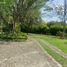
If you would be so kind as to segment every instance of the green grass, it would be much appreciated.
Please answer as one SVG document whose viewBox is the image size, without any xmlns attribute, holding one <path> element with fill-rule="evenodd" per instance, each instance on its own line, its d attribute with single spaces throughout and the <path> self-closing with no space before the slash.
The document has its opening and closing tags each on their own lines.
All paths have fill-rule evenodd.
<svg viewBox="0 0 67 67">
<path fill-rule="evenodd" d="M 56 43 L 55 46 L 57 46 L 59 48 L 58 45 L 56 45 L 56 44 L 61 44 L 61 45 L 64 45 L 63 47 L 61 46 L 61 48 L 63 48 L 64 51 L 66 52 L 66 50 L 63 48 L 66 45 L 62 43 L 62 42 L 66 42 L 66 40 L 63 41 L 61 39 L 58 39 L 56 37 L 53 37 L 53 36 L 46 36 L 46 35 L 35 35 L 35 34 L 32 35 L 32 37 L 39 42 L 40 44 L 44 48 L 44 50 L 46 50 L 48 54 L 50 54 L 55 60 L 58 61 L 63 67 L 67 67 L 67 59 L 63 57 L 60 55 L 52 50 L 53 50 L 48 47 L 47 45 L 46 46 L 44 42 L 42 42 L 42 40 L 48 41 L 49 42 L 49 40 L 53 41 L 53 45 L 55 43 L 56 40 Z M 58 41 L 59 43 L 57 43 Z M 54 41 L 53 40 L 54 39 Z M 53 38 L 53 39 L 52 38 Z M 50 42 L 51 43 L 51 42 Z M 60 43 L 61 42 L 61 43 Z"/>
<path fill-rule="evenodd" d="M 46 41 L 52 45 L 53 45 L 60 49 L 65 53 L 67 54 L 67 40 L 65 39 L 59 39 L 58 37 L 45 35 L 35 35 L 35 37 L 40 38 Z"/>
<path fill-rule="evenodd" d="M 60 55 L 56 53 L 47 46 L 42 42 L 41 41 L 40 39 L 37 39 L 41 45 L 47 52 L 49 54 L 57 61 L 64 67 L 67 67 L 67 59 L 64 58 Z"/>
</svg>

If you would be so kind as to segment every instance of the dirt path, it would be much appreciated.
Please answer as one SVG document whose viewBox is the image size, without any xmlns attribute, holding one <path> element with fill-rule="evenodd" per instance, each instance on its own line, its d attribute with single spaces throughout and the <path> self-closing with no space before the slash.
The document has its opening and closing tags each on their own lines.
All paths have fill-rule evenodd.
<svg viewBox="0 0 67 67">
<path fill-rule="evenodd" d="M 61 67 L 61 65 L 51 58 L 46 52 L 44 53 L 38 45 L 38 43 L 34 41 L 30 40 L 32 41 L 22 42 L 2 42 L 4 43 L 0 42 L 0 67 Z"/>
</svg>

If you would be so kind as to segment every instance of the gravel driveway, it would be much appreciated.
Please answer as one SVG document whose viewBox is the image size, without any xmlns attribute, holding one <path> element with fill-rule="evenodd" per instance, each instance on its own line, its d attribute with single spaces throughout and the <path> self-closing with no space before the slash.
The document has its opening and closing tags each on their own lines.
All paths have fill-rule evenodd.
<svg viewBox="0 0 67 67">
<path fill-rule="evenodd" d="M 37 45 L 38 43 L 32 40 L 31 41 L 23 42 L 0 42 L 0 67 L 61 67 L 59 63 L 58 63 L 54 60 L 48 55 L 41 50 L 41 48 Z"/>
</svg>

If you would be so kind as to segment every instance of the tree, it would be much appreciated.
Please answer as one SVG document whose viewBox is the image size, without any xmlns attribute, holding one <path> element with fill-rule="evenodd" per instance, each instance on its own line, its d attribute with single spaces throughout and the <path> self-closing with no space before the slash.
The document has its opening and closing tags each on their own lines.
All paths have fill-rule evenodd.
<svg viewBox="0 0 67 67">
<path fill-rule="evenodd" d="M 9 0 L 5 0 L 5 3 L 0 5 L 0 19 L 2 23 L 2 27 L 4 27 L 4 29 L 7 29 L 7 31 L 6 32 L 8 32 L 8 34 L 13 34 L 14 35 L 15 34 L 16 36 L 19 36 L 17 35 L 18 33 L 22 32 L 20 31 L 20 28 L 23 23 L 27 24 L 30 29 L 31 32 L 31 27 L 33 23 L 35 23 L 39 21 L 40 15 L 39 14 L 41 14 L 39 13 L 39 10 L 44 3 L 44 0 L 11 0 L 9 1 Z M 10 31 L 10 27 L 12 27 L 12 26 L 9 26 L 10 24 L 13 24 L 13 28 L 12 31 Z M 5 26 L 5 27 L 4 27 Z M 5 33 L 5 32 L 4 33 Z"/>
<path fill-rule="evenodd" d="M 18 22 L 20 24 L 27 23 L 29 28 L 31 29 L 31 25 L 36 21 L 38 20 L 39 14 L 39 10 L 38 12 L 39 8 L 40 3 L 41 5 L 42 0 L 20 0 L 16 1 L 14 5 L 12 7 L 12 14 L 14 22 L 13 26 L 14 24 L 13 28 L 15 32 L 15 23 Z M 44 1 L 45 0 L 43 0 L 43 1 Z"/>
<path fill-rule="evenodd" d="M 49 5 L 44 6 L 46 7 L 44 11 L 50 11 L 48 12 L 52 11 L 56 11 L 54 12 L 58 15 L 58 19 L 59 18 L 62 23 L 63 21 L 63 37 L 64 39 L 65 30 L 66 20 L 67 18 L 66 17 L 67 13 L 66 15 L 67 9 L 66 10 L 67 6 L 67 0 L 64 0 L 64 4 L 62 5 L 57 5 L 57 6 L 53 3 L 50 3 L 54 6 L 53 7 Z M 51 1 L 53 2 L 53 0 Z M 49 14 L 48 16 L 50 16 Z M 47 7 L 48 7 L 48 8 L 47 9 Z"/>
<path fill-rule="evenodd" d="M 67 0 L 64 0 L 64 19 L 63 23 L 64 21 L 63 30 L 63 38 L 65 38 L 65 32 L 66 20 L 66 16 L 67 8 L 66 10 L 67 6 L 66 3 L 67 5 Z"/>
</svg>

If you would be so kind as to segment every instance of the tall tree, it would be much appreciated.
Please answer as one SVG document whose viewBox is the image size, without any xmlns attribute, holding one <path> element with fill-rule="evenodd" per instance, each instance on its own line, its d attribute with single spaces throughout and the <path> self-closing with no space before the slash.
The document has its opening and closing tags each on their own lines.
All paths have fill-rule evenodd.
<svg viewBox="0 0 67 67">
<path fill-rule="evenodd" d="M 48 5 L 44 6 L 46 7 L 44 11 L 51 12 L 51 11 L 55 11 L 55 12 L 60 20 L 62 23 L 63 21 L 63 37 L 64 39 L 65 28 L 67 17 L 67 0 L 63 0 L 63 5 L 61 4 L 62 5 L 53 3 L 54 0 L 52 0 L 52 4 L 51 2 L 52 6 Z M 48 16 L 50 16 L 49 13 Z"/>
<path fill-rule="evenodd" d="M 34 19 L 36 19 L 39 15 L 38 14 L 39 12 L 38 12 L 39 6 L 40 4 L 43 4 L 41 3 L 42 2 L 42 0 L 17 0 L 14 5 L 12 6 L 14 8 L 12 9 L 12 13 L 13 13 L 14 24 L 13 24 L 14 26 L 13 26 L 15 31 L 15 24 L 17 22 L 21 24 L 21 23 L 24 23 L 24 22 L 27 23 L 28 22 L 28 27 L 30 27 L 31 24 L 32 24 L 32 22 L 34 22 Z M 44 1 L 44 0 L 43 0 Z M 38 19 L 37 20 L 38 20 Z"/>
<path fill-rule="evenodd" d="M 63 30 L 63 38 L 65 38 L 65 32 L 66 20 L 66 15 L 67 11 L 67 7 L 66 3 L 67 5 L 67 0 L 64 0 L 64 19 L 63 23 L 64 21 L 63 25 L 64 23 Z"/>
</svg>

